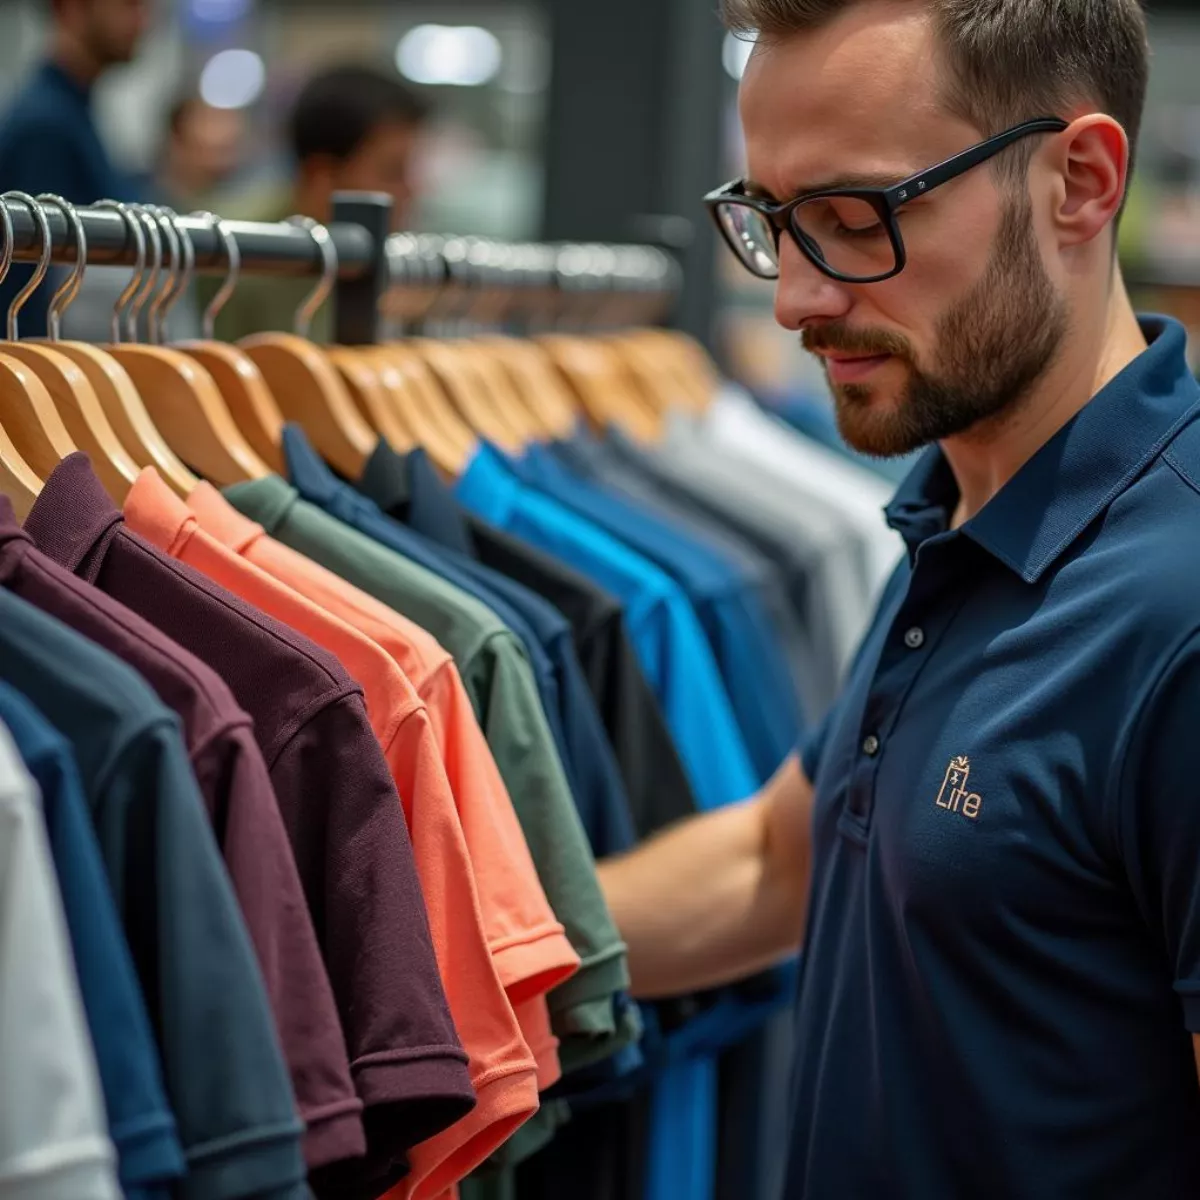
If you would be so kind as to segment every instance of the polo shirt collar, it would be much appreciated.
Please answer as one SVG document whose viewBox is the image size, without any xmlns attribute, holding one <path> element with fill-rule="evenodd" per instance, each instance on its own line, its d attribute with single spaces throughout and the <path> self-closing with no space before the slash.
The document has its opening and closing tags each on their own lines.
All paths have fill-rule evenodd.
<svg viewBox="0 0 1200 1200">
<path fill-rule="evenodd" d="M 365 466 L 358 490 L 386 512 L 418 532 L 434 538 L 440 545 L 474 558 L 473 546 L 467 524 L 449 488 L 442 482 L 424 450 L 419 447 L 402 456 L 395 451 L 386 440 L 381 438 Z"/>
<path fill-rule="evenodd" d="M 481 441 L 466 469 L 456 485 L 455 494 L 466 505 L 501 526 L 506 526 L 521 499 L 522 486 L 512 475 L 505 459 L 491 444 Z"/>
<path fill-rule="evenodd" d="M 95 582 L 109 545 L 123 523 L 123 516 L 92 469 L 87 454 L 76 452 L 64 458 L 49 476 L 26 519 L 24 528 L 42 552 L 89 582 Z"/>
<path fill-rule="evenodd" d="M 0 585 L 7 583 L 19 566 L 25 551 L 33 546 L 32 538 L 21 526 L 9 498 L 0 492 Z"/>
<path fill-rule="evenodd" d="M 189 508 L 161 478 L 155 468 L 147 467 L 138 476 L 126 497 L 124 509 L 130 525 L 149 541 L 173 557 L 177 557 L 182 547 L 190 540 L 198 524 L 196 518 Z"/>
<path fill-rule="evenodd" d="M 282 437 L 282 446 L 289 480 L 304 499 L 326 508 L 333 504 L 344 486 L 320 457 L 302 429 L 297 424 L 289 423 L 284 426 Z"/>
<path fill-rule="evenodd" d="M 239 502 L 251 504 L 259 523 L 268 535 L 274 535 L 287 521 L 291 512 L 300 501 L 298 492 L 278 475 L 270 475 L 264 478 L 231 485 L 222 490 L 225 497 L 236 509 L 243 507 Z"/>
<path fill-rule="evenodd" d="M 263 527 L 242 515 L 214 488 L 206 482 L 201 482 L 188 495 L 187 506 L 197 520 L 200 528 L 212 538 L 240 556 L 244 556 L 253 544 L 266 535 Z"/>
<path fill-rule="evenodd" d="M 1141 475 L 1184 426 L 1200 416 L 1200 388 L 1190 371 L 1186 355 L 1186 333 L 1181 325 L 1166 317 L 1143 317 L 1140 322 L 1149 346 L 1067 423 L 961 531 L 1028 583 L 1036 583 L 1097 517 Z M 921 542 L 946 531 L 960 493 L 942 449 L 933 446 L 923 454 L 886 511 L 889 524 L 903 536 L 913 556 Z"/>
</svg>

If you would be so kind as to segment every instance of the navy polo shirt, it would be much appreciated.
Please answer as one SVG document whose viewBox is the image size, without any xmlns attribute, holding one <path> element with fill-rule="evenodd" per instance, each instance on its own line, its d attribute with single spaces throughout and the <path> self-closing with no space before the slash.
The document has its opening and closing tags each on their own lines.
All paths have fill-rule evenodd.
<svg viewBox="0 0 1200 1200">
<path fill-rule="evenodd" d="M 959 493 L 940 449 L 926 451 L 887 512 L 910 552 L 888 587 L 840 702 L 804 756 L 816 789 L 812 892 L 797 1028 L 799 1046 L 788 1193 L 790 1199 L 907 1197 L 1048 1200 L 1077 1195 L 1170 1200 L 1200 1196 L 1200 1095 L 1190 1033 L 1200 1030 L 1200 741 L 1196 734 L 1200 677 L 1200 390 L 1187 369 L 1183 328 L 1160 317 L 1142 321 L 1150 347 L 1056 435 L 981 512 L 957 531 L 947 530 Z"/>
</svg>

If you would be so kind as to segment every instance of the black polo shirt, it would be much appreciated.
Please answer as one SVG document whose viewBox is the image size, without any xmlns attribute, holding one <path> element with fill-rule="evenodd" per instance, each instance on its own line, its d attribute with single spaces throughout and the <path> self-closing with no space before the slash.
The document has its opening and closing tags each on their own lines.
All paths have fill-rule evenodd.
<svg viewBox="0 0 1200 1200">
<path fill-rule="evenodd" d="M 788 1197 L 792 1200 L 1119 1197 L 1123 1200 L 1182 1200 L 1200 1195 L 1200 1096 L 1191 1038 L 1200 1025 L 1200 588 L 1200 389 L 1188 371 L 1183 328 L 1160 317 L 1142 322 L 1151 346 L 1046 445 L 980 513 L 956 532 L 946 530 L 959 493 L 940 449 L 927 451 L 889 509 L 889 521 L 906 539 L 910 556 L 892 579 L 841 700 L 804 757 L 816 790 L 813 888 L 798 1017 L 799 1046 Z"/>
</svg>

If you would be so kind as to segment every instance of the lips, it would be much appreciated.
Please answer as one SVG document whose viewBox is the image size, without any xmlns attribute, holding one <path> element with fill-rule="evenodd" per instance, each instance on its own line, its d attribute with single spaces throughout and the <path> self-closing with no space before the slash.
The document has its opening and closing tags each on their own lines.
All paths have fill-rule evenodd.
<svg viewBox="0 0 1200 1200">
<path fill-rule="evenodd" d="M 883 366 L 891 359 L 892 355 L 858 356 L 846 356 L 825 352 L 820 355 L 824 358 L 830 379 L 834 384 L 843 384 L 863 381 Z"/>
</svg>

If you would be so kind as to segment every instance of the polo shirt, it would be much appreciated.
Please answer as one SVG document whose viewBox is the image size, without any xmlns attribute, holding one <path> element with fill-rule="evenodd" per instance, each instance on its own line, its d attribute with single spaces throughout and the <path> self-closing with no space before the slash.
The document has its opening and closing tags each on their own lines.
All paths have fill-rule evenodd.
<svg viewBox="0 0 1200 1200">
<path fill-rule="evenodd" d="M 282 445 L 289 480 L 302 498 L 386 545 L 484 605 L 517 637 L 529 662 L 558 756 L 574 788 L 575 780 L 569 764 L 569 751 L 563 728 L 559 684 L 540 632 L 532 624 L 519 596 L 515 606 L 506 580 L 482 577 L 477 565 L 467 560 L 457 560 L 430 541 L 382 517 L 377 507 L 340 480 L 321 459 L 300 427 L 289 422 L 283 430 Z M 534 622 L 545 614 L 533 613 Z"/>
<path fill-rule="evenodd" d="M 448 782 L 428 729 L 424 705 L 398 667 L 377 644 L 239 556 L 203 531 L 192 513 L 151 468 L 143 470 L 125 500 L 125 514 L 131 529 L 336 655 L 350 674 L 363 684 L 370 719 L 399 795 L 391 837 L 402 847 L 406 822 L 439 970 L 454 1025 L 468 1055 L 471 1081 L 477 1102 L 472 1111 L 442 1133 L 412 1149 L 412 1177 L 405 1186 L 415 1195 L 439 1195 L 499 1144 L 537 1108 L 535 1066 L 498 979 L 484 935 L 474 879 Z"/>
<path fill-rule="evenodd" d="M 698 509 L 660 491 L 651 480 L 630 463 L 626 463 L 582 426 L 572 437 L 550 445 L 549 450 L 576 473 L 648 511 L 673 526 L 685 529 L 692 539 L 711 546 L 732 562 L 753 582 L 754 592 L 767 616 L 771 632 L 785 650 L 784 662 L 797 698 L 805 697 L 813 650 L 811 638 L 787 594 L 782 573 L 775 562 L 734 531 Z"/>
<path fill-rule="evenodd" d="M 130 532 L 83 455 L 70 455 L 50 474 L 24 526 L 42 552 L 130 608 L 217 671 L 254 722 L 255 733 L 271 776 L 338 1009 L 356 1091 L 363 1102 L 368 1153 L 362 1162 L 331 1165 L 317 1173 L 321 1186 L 369 1189 L 406 1172 L 405 1150 L 458 1119 L 474 1102 L 464 1056 L 446 1004 L 412 855 L 390 774 L 367 717 L 361 689 L 330 654 Z M 409 964 L 402 974 L 390 969 L 394 961 Z"/>
<path fill-rule="evenodd" d="M 303 1196 L 305 1169 L 301 1149 L 302 1130 L 257 964 L 190 768 L 177 717 L 164 707 L 131 668 L 6 590 L 0 589 L 0 678 L 22 692 L 71 745 L 85 788 L 108 878 L 159 1043 L 169 1096 L 188 1166 L 180 1191 L 187 1200 L 233 1200 L 273 1189 L 296 1200 Z"/>
<path fill-rule="evenodd" d="M 577 476 L 545 449 L 534 445 L 514 468 L 528 483 L 606 531 L 665 571 L 685 591 L 713 652 L 760 785 L 770 779 L 794 747 L 802 723 L 796 695 L 778 643 L 755 589 L 758 582 L 737 564 L 683 529 Z"/>
<path fill-rule="evenodd" d="M 426 703 L 430 730 L 449 783 L 468 848 L 493 962 L 520 1019 L 523 1003 L 538 998 L 571 975 L 580 965 L 542 889 L 510 799 L 477 722 L 451 657 L 428 634 L 385 605 L 265 534 L 262 527 L 244 518 L 208 484 L 199 484 L 188 497 L 188 504 L 204 531 L 270 575 L 338 617 L 386 650 Z M 538 1040 L 522 1020 L 522 1030 L 542 1065 Z"/>
<path fill-rule="evenodd" d="M 845 656 L 853 630 L 843 631 L 845 618 L 836 616 L 837 596 L 849 592 L 850 616 L 860 621 L 863 587 L 854 565 L 846 560 L 848 534 L 804 512 L 784 520 L 745 489 L 745 483 L 727 486 L 727 478 L 715 479 L 712 453 L 701 448 L 698 461 L 679 466 L 664 455 L 662 447 L 648 448 L 637 445 L 614 428 L 605 432 L 604 446 L 612 455 L 641 474 L 660 493 L 716 521 L 747 541 L 776 565 L 788 598 L 808 636 L 809 650 L 792 664 L 809 717 L 819 722 L 838 695 Z"/>
<path fill-rule="evenodd" d="M 1198 765 L 1192 701 L 1200 684 L 1200 607 L 1193 568 L 1200 550 L 1200 389 L 1187 368 L 1185 331 L 1164 317 L 1142 319 L 1149 347 L 1043 446 L 980 512 L 956 531 L 947 527 L 960 495 L 940 448 L 927 450 L 891 505 L 887 518 L 908 546 L 832 719 L 805 757 L 815 788 L 812 892 L 797 1021 L 798 1056 L 788 1196 L 1028 1196 L 1099 1195 L 1168 1200 L 1200 1193 L 1200 1094 L 1190 1034 L 1200 1032 L 1200 821 L 1185 797 Z"/>
<path fill-rule="evenodd" d="M 0 724 L 0 905 L 4 935 L 0 940 L 0 1059 L 4 1064 L 0 1110 L 0 1189 L 15 1200 L 50 1200 L 67 1195 L 85 1200 L 117 1200 L 121 1195 L 115 1173 L 113 1148 L 106 1131 L 104 1104 L 73 964 L 66 922 L 40 810 L 37 787 L 25 768 L 7 730 Z"/>
<path fill-rule="evenodd" d="M 0 683 L 0 718 L 37 787 L 92 1045 L 95 1050 L 110 1137 L 116 1149 L 120 1184 L 127 1200 L 169 1200 L 171 1187 L 185 1172 L 173 1115 L 167 1103 L 157 1049 L 129 950 L 112 897 L 78 773 L 69 745 L 20 693 Z"/>
<path fill-rule="evenodd" d="M 613 923 L 595 875 L 594 864 L 541 708 L 527 661 L 516 639 L 488 610 L 421 567 L 308 503 L 277 476 L 229 487 L 224 494 L 234 506 L 276 538 L 425 627 L 453 654 L 518 817 L 544 890 L 582 964 L 577 974 L 553 990 L 548 997 L 564 1071 L 609 1056 L 638 1032 L 617 1027 L 612 1006 L 612 995 L 630 986 L 625 948 Z"/>
<path fill-rule="evenodd" d="M 635 838 L 631 809 L 618 761 L 577 653 L 574 632 L 564 615 L 536 590 L 515 579 L 522 592 L 541 600 L 559 619 L 546 622 L 546 637 L 551 645 L 563 702 L 563 721 L 577 780 L 573 792 L 594 853 L 600 858 L 632 845 Z M 405 524 L 466 561 L 478 562 L 473 535 L 449 488 L 441 482 L 423 450 L 418 449 L 401 458 L 382 438 L 365 466 L 359 489 L 393 520 Z M 490 575 L 509 579 L 503 572 L 492 569 Z"/>
<path fill-rule="evenodd" d="M 40 553 L 17 522 L 9 501 L 0 495 L 0 584 L 131 665 L 181 720 L 193 772 L 196 777 L 258 959 L 306 1129 L 306 1160 L 311 1167 L 364 1153 L 360 1103 L 354 1093 L 337 1012 L 265 762 L 254 738 L 250 719 L 214 672 L 135 614 Z"/>
<path fill-rule="evenodd" d="M 553 552 L 615 592 L 625 601 L 629 627 L 648 679 L 659 696 L 701 805 L 706 808 L 749 796 L 756 790 L 755 776 L 715 662 L 696 617 L 683 593 L 665 573 L 611 536 L 519 480 L 496 450 L 482 445 L 456 486 L 458 498 L 475 512 Z"/>
</svg>

